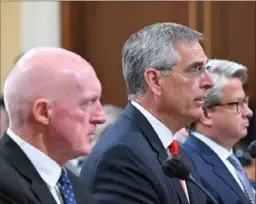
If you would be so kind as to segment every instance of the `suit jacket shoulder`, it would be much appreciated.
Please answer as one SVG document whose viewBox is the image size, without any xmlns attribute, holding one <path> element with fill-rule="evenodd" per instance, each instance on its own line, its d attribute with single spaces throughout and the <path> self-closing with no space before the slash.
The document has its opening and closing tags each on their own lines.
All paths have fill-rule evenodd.
<svg viewBox="0 0 256 204">
<path fill-rule="evenodd" d="M 27 157 L 15 142 L 6 134 L 0 141 L 0 191 L 1 199 L 5 201 L 5 204 L 9 202 L 12 204 L 56 204 L 56 202 L 48 188 L 46 184 L 40 176 L 33 165 Z M 92 204 L 94 203 L 84 187 L 77 177 L 70 172 L 68 172 L 68 176 L 73 184 L 74 191 L 76 198 L 78 204 L 87 203 Z"/>
<path fill-rule="evenodd" d="M 180 204 L 188 204 L 186 197 L 178 179 L 174 178 L 171 179 L 167 178 L 162 169 L 162 165 L 168 156 L 159 138 L 147 120 L 136 108 L 129 104 L 126 108 L 123 115 L 116 122 L 103 136 L 94 147 L 92 152 L 84 163 L 80 177 L 89 187 L 90 192 L 99 203 L 108 204 L 115 204 L 119 203 L 130 204 Z M 195 201 L 192 199 L 191 204 L 204 203 Z"/>
<path fill-rule="evenodd" d="M 190 135 L 184 144 L 184 148 L 188 151 L 189 155 L 192 160 L 201 180 L 204 187 L 214 196 L 216 200 L 218 200 L 220 204 L 247 204 L 248 202 L 242 190 L 225 165 L 215 152 L 209 147 L 201 141 L 192 135 Z"/>
</svg>

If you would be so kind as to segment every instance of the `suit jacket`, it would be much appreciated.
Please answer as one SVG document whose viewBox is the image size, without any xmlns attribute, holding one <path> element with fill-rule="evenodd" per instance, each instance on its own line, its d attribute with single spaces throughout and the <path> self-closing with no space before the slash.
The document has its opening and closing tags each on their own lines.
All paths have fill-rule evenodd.
<svg viewBox="0 0 256 204">
<path fill-rule="evenodd" d="M 104 204 L 115 204 L 119 203 L 126 204 L 188 204 L 187 199 L 178 179 L 174 178 L 170 179 L 165 175 L 162 169 L 162 165 L 168 156 L 158 136 L 144 115 L 132 105 L 128 104 L 123 114 L 112 127 L 110 127 L 100 140 L 95 145 L 92 152 L 85 161 L 83 165 L 80 177 L 89 187 L 90 191 L 98 202 Z M 205 196 L 193 184 L 187 183 L 191 204 L 204 204 L 206 200 Z M 186 154 L 181 148 L 180 153 L 184 160 L 194 170 L 193 165 Z"/>
<path fill-rule="evenodd" d="M 244 193 L 234 178 L 225 165 L 215 152 L 211 149 L 204 143 L 197 138 L 192 135 L 190 135 L 184 144 L 184 147 L 189 154 L 194 163 L 195 166 L 199 174 L 201 181 L 203 185 L 216 199 L 221 204 L 245 204 L 249 203 Z"/>
<path fill-rule="evenodd" d="M 0 141 L 0 204 L 2 200 L 3 204 L 56 204 L 56 202 L 48 188 L 46 183 L 42 179 L 31 162 L 17 144 L 6 134 Z M 79 180 L 74 174 L 67 170 L 68 175 L 73 187 L 75 196 L 76 198 L 77 204 L 94 203 L 91 196 L 88 194 Z"/>
</svg>

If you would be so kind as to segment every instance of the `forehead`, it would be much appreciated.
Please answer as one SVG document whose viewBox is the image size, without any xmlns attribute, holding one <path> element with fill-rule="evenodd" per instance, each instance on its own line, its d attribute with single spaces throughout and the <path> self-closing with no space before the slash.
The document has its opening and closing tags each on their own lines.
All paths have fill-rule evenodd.
<svg viewBox="0 0 256 204">
<path fill-rule="evenodd" d="M 175 44 L 175 48 L 176 50 L 179 54 L 181 58 L 181 62 L 180 60 L 179 64 L 185 67 L 187 67 L 193 63 L 197 62 L 201 62 L 205 64 L 206 64 L 208 59 L 204 52 L 204 51 L 201 45 L 197 42 L 193 43 L 179 43 Z"/>
<path fill-rule="evenodd" d="M 245 94 L 242 83 L 239 78 L 230 78 L 228 83 L 223 90 L 222 101 L 226 101 L 230 102 L 230 100 L 234 100 L 239 98 L 240 99 L 245 97 Z"/>
<path fill-rule="evenodd" d="M 74 76 L 74 81 L 78 92 L 86 92 L 87 95 L 92 95 L 96 97 L 96 96 L 98 97 L 101 93 L 101 85 L 99 79 L 98 79 L 94 70 L 90 69 L 91 70 L 80 71 L 75 73 Z"/>
<path fill-rule="evenodd" d="M 69 70 L 64 74 L 66 83 L 65 84 L 61 89 L 63 91 L 64 95 L 68 99 L 75 100 L 73 99 L 82 100 L 89 100 L 95 98 L 99 98 L 101 95 L 101 85 L 99 80 L 96 75 L 96 74 L 93 69 L 83 69 L 79 68 L 81 69 L 76 69 L 71 71 Z"/>
</svg>

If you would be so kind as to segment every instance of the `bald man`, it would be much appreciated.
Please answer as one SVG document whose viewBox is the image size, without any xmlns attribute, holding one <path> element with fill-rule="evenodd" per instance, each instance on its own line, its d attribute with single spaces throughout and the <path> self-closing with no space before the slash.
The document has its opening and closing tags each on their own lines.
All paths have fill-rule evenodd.
<svg viewBox="0 0 256 204">
<path fill-rule="evenodd" d="M 96 125 L 106 122 L 100 101 L 101 91 L 101 85 L 92 66 L 81 57 L 76 54 L 66 50 L 58 48 L 35 48 L 23 55 L 17 63 L 5 82 L 4 87 L 4 91 L 5 103 L 9 118 L 10 124 L 9 128 L 0 143 L 0 202 L 6 203 L 31 204 L 89 204 L 94 202 L 81 184 L 77 177 L 63 167 L 68 160 L 87 155 L 91 152 L 91 142 L 93 139 Z"/>
</svg>

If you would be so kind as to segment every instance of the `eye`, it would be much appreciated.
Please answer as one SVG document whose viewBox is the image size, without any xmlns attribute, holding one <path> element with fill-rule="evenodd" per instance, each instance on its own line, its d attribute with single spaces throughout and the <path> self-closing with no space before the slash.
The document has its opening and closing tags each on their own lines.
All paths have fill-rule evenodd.
<svg viewBox="0 0 256 204">
<path fill-rule="evenodd" d="M 94 98 L 88 102 L 88 104 L 89 106 L 93 106 L 98 100 L 98 98 Z"/>
<path fill-rule="evenodd" d="M 98 99 L 97 97 L 95 98 L 94 98 L 88 101 L 85 101 L 82 105 L 82 109 L 86 111 L 87 111 L 92 108 L 93 108 L 96 103 L 97 103 Z"/>
<path fill-rule="evenodd" d="M 191 67 L 191 72 L 198 73 L 202 73 L 200 72 L 204 71 L 204 67 L 202 66 L 197 66 L 192 68 Z"/>
<path fill-rule="evenodd" d="M 92 100 L 88 102 L 89 107 L 90 106 L 93 105 L 96 101 L 97 100 Z"/>
</svg>

